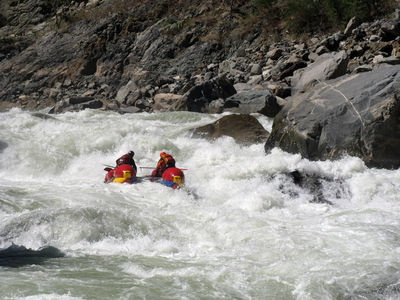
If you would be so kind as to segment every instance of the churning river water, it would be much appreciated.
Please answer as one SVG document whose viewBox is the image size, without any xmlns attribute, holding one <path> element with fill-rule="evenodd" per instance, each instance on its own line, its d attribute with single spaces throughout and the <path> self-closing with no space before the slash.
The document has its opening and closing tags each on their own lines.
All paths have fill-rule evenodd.
<svg viewBox="0 0 400 300">
<path fill-rule="evenodd" d="M 400 299 L 400 170 L 368 169 L 360 159 L 345 156 L 339 161 L 312 162 L 276 149 L 266 156 L 263 145 L 241 146 L 228 136 L 212 142 L 191 137 L 191 129 L 218 120 L 222 116 L 186 112 L 125 114 L 88 110 L 51 116 L 13 109 L 0 114 L 0 249 L 5 249 L 14 244 L 38 251 L 44 247 L 55 247 L 64 253 L 64 257 L 50 258 L 39 263 L 0 267 L 0 299 L 62 299 L 308 299 Z M 166 151 L 175 157 L 178 167 L 185 168 L 186 184 L 184 189 L 174 190 L 159 184 L 147 181 L 131 185 L 119 184 L 104 184 L 104 165 L 114 165 L 116 159 L 130 150 L 134 151 L 139 176 L 148 175 L 158 160 L 160 151 Z M 313 203 L 310 191 L 295 186 L 289 177 L 280 175 L 295 170 L 333 179 L 320 187 L 324 197 L 332 203 Z M 272 119 L 256 116 L 266 129 L 271 130 Z"/>
</svg>

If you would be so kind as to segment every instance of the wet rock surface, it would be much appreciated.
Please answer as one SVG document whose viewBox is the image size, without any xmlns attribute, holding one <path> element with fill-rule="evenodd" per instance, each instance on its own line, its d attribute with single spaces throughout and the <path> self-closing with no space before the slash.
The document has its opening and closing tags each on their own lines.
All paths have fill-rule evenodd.
<svg viewBox="0 0 400 300">
<path fill-rule="evenodd" d="M 229 136 L 235 139 L 235 141 L 241 144 L 248 145 L 258 143 L 264 143 L 267 139 L 269 134 L 258 121 L 255 117 L 247 114 L 233 114 L 225 116 L 213 123 L 197 128 L 193 132 L 193 137 L 199 138 L 205 138 L 213 140 L 223 136 Z"/>
</svg>

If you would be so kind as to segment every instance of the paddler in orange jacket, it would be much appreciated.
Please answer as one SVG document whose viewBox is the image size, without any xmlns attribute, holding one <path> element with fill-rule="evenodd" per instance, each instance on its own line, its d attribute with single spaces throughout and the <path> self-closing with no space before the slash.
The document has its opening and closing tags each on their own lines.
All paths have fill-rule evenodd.
<svg viewBox="0 0 400 300">
<path fill-rule="evenodd" d="M 160 158 L 155 169 L 153 171 L 151 175 L 153 177 L 161 177 L 165 170 L 169 169 L 167 168 L 175 167 L 175 160 L 171 155 L 164 152 L 161 152 L 160 154 Z"/>
</svg>

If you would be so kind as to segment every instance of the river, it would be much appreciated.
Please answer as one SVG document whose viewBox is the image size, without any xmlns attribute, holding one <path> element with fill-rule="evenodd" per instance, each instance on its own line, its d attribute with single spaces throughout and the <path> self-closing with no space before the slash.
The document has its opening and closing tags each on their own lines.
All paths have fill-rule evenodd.
<svg viewBox="0 0 400 300">
<path fill-rule="evenodd" d="M 359 158 L 345 157 L 338 161 L 312 162 L 276 149 L 266 156 L 263 145 L 241 146 L 228 136 L 212 142 L 191 137 L 191 129 L 214 121 L 222 116 L 185 112 L 124 114 L 92 110 L 52 115 L 13 110 L 0 113 L 0 250 L 15 244 L 38 251 L 44 247 L 54 247 L 65 253 L 63 257 L 45 259 L 40 263 L 0 267 L 0 299 L 56 300 L 89 299 L 383 299 L 399 299 L 400 292 L 400 170 L 368 169 Z M 148 175 L 157 162 L 161 151 L 166 151 L 175 157 L 178 167 L 185 168 L 186 188 L 175 190 L 147 180 L 133 185 L 103 183 L 105 165 L 114 165 L 116 159 L 130 150 L 134 151 L 139 176 Z M 312 202 L 313 194 L 297 186 L 284 174 L 296 170 L 334 179 L 321 186 L 321 193 L 333 204 Z M 272 119 L 256 116 L 266 129 L 271 130 Z"/>
</svg>

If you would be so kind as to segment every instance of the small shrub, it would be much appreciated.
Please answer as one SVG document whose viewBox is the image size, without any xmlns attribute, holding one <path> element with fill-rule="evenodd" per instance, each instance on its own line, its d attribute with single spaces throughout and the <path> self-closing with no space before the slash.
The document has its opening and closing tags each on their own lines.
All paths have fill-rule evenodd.
<svg viewBox="0 0 400 300">
<path fill-rule="evenodd" d="M 262 7 L 269 7 L 276 3 L 278 1 L 276 0 L 251 0 L 257 5 L 255 6 Z"/>
<path fill-rule="evenodd" d="M 323 30 L 342 28 L 345 23 L 351 18 L 355 16 L 362 21 L 369 21 L 374 17 L 388 12 L 394 8 L 395 0 L 382 0 L 378 1 L 372 0 L 286 0 L 282 6 L 284 14 L 284 18 L 290 31 L 298 33 L 303 32 L 313 32 Z"/>
</svg>

